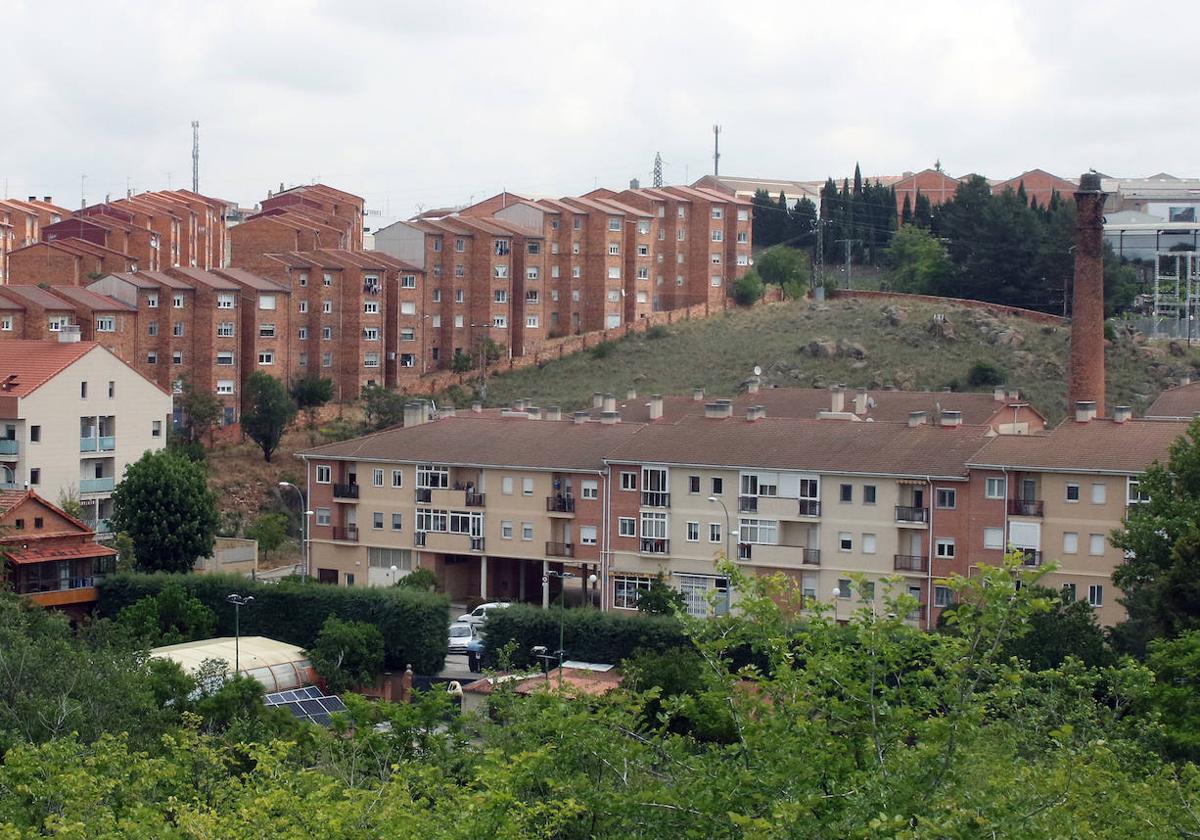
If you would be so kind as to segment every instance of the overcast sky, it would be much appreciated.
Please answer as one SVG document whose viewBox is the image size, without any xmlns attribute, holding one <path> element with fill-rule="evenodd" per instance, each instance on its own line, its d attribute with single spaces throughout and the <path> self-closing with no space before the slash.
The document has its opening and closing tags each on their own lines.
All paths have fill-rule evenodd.
<svg viewBox="0 0 1200 840">
<path fill-rule="evenodd" d="M 200 120 L 200 191 L 251 206 L 273 188 L 320 180 L 363 196 L 381 220 L 408 216 L 421 207 L 466 203 L 502 190 L 559 196 L 649 178 L 655 151 L 662 152 L 667 182 L 688 182 L 712 170 L 712 124 L 721 123 L 721 171 L 733 175 L 804 179 L 848 175 L 859 160 L 865 174 L 891 174 L 941 163 L 949 173 L 1009 177 L 1037 166 L 1068 177 L 1093 168 L 1113 175 L 1200 175 L 1200 93 L 1195 72 L 1200 3 L 1033 0 L 1029 2 L 778 2 L 463 2 L 206 0 L 0 1 L 0 36 L 8 69 L 0 134 L 0 174 L 9 196 L 46 195 L 73 209 L 85 193 L 88 203 L 134 191 L 191 185 L 191 119 Z"/>
</svg>

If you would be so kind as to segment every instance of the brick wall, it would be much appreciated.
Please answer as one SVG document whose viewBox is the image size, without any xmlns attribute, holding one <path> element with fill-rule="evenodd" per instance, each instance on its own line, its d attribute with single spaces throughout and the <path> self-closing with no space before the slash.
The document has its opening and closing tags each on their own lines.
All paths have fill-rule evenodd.
<svg viewBox="0 0 1200 840">
<path fill-rule="evenodd" d="M 975 300 L 878 291 L 833 290 L 829 292 L 829 299 L 847 298 L 893 300 L 900 302 L 915 302 L 958 305 L 986 311 L 994 315 L 1019 317 L 1048 325 L 1061 325 L 1066 322 L 1061 317 L 1038 311 Z"/>
</svg>

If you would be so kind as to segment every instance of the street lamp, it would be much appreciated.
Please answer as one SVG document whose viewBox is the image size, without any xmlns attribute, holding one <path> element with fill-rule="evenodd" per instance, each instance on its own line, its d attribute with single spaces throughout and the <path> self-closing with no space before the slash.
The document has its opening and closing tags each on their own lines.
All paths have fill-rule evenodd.
<svg viewBox="0 0 1200 840">
<path fill-rule="evenodd" d="M 390 566 L 390 568 L 392 579 L 392 585 L 395 586 L 396 582 L 396 578 L 398 570 L 398 566 L 394 564 Z"/>
<path fill-rule="evenodd" d="M 240 670 L 240 607 L 251 605 L 255 600 L 253 596 L 242 596 L 238 594 L 228 594 L 226 600 L 235 606 L 235 676 Z"/>
<path fill-rule="evenodd" d="M 564 633 L 565 605 L 565 589 L 560 592 L 560 632 L 559 649 L 553 653 L 558 658 L 559 676 L 559 684 L 562 685 L 562 676 L 565 651 Z M 543 585 L 548 584 L 549 578 L 553 577 L 564 581 L 579 577 L 575 573 L 565 572 L 547 571 L 543 577 Z M 588 585 L 594 587 L 598 580 L 596 574 L 590 574 L 587 579 Z M 545 652 L 541 654 L 534 654 L 548 662 L 552 657 Z"/>
<path fill-rule="evenodd" d="M 723 510 L 725 519 L 725 526 L 726 560 L 732 560 L 730 545 L 731 530 L 729 513 L 724 501 L 715 496 L 711 496 L 707 498 L 709 502 L 719 504 Z"/>
<path fill-rule="evenodd" d="M 309 517 L 313 516 L 313 511 L 307 509 L 306 501 L 303 492 L 295 485 L 286 481 L 279 481 L 280 488 L 289 488 L 295 491 L 300 501 L 303 515 L 302 520 L 302 554 L 303 560 L 301 573 L 302 581 L 307 582 L 309 567 L 309 553 L 310 549 L 309 538 Z"/>
</svg>

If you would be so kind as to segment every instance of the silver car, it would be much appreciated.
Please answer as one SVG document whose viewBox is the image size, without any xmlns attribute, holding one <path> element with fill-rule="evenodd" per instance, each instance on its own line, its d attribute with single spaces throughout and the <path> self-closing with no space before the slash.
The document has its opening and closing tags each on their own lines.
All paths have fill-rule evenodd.
<svg viewBox="0 0 1200 840">
<path fill-rule="evenodd" d="M 457 622 L 467 622 L 473 625 L 478 625 L 482 624 L 488 613 L 492 611 L 509 607 L 512 604 L 505 602 L 489 602 L 478 606 L 470 612 L 462 614 L 458 617 Z"/>
<path fill-rule="evenodd" d="M 454 654 L 466 654 L 468 643 L 477 636 L 476 630 L 473 624 L 463 621 L 458 621 L 451 624 L 449 628 L 448 652 Z"/>
</svg>

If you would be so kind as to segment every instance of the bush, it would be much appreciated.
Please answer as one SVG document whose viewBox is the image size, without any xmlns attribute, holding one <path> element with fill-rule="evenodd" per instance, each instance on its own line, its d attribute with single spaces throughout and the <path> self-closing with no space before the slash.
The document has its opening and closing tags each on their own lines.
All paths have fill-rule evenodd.
<svg viewBox="0 0 1200 840">
<path fill-rule="evenodd" d="M 661 324 L 652 326 L 646 331 L 645 335 L 648 340 L 658 340 L 669 337 L 670 333 L 666 326 Z"/>
<path fill-rule="evenodd" d="M 398 580 L 394 585 L 397 587 L 428 592 L 436 592 L 438 588 L 437 576 L 429 569 L 420 568 L 412 571 Z"/>
<path fill-rule="evenodd" d="M 366 685 L 371 685 L 382 672 L 384 665 L 384 641 L 377 628 L 367 622 L 343 621 L 331 615 L 326 620 L 310 652 L 311 660 L 318 674 L 324 679 L 329 690 L 337 694 Z"/>
<path fill-rule="evenodd" d="M 286 540 L 289 521 L 288 517 L 282 514 L 274 513 L 269 513 L 261 516 L 253 523 L 244 529 L 245 537 L 257 541 L 259 550 L 265 554 L 269 554 L 279 548 Z"/>
<path fill-rule="evenodd" d="M 753 271 L 751 271 L 735 282 L 733 290 L 734 299 L 739 305 L 748 306 L 753 304 L 763 297 L 765 288 L 761 278 Z"/>
<path fill-rule="evenodd" d="M 591 348 L 591 354 L 594 359 L 603 359 L 609 357 L 615 349 L 614 341 L 603 341 Z"/>
<path fill-rule="evenodd" d="M 114 617 L 123 609 L 146 597 L 155 596 L 171 583 L 177 583 L 217 614 L 216 635 L 234 635 L 234 609 L 224 600 L 230 592 L 254 596 L 255 604 L 241 611 L 241 634 L 262 635 L 309 649 L 313 646 L 327 617 L 333 615 L 343 620 L 367 622 L 377 627 L 383 637 L 386 665 L 401 669 L 410 663 L 418 674 L 433 674 L 443 669 L 447 646 L 448 630 L 448 603 L 445 597 L 429 593 L 393 588 L 352 588 L 286 581 L 276 584 L 260 584 L 235 575 L 179 575 L 159 574 L 119 574 L 106 577 L 99 585 L 98 611 L 102 617 Z"/>
<path fill-rule="evenodd" d="M 967 380 L 970 387 L 996 386 L 1004 384 L 1006 377 L 1004 371 L 991 363 L 979 362 L 972 366 L 969 371 Z"/>
<path fill-rule="evenodd" d="M 615 664 L 628 657 L 638 649 L 661 651 L 690 644 L 679 623 L 674 617 L 645 615 L 622 615 L 589 608 L 567 609 L 561 613 L 566 658 L 598 663 Z M 520 668 L 536 664 L 530 652 L 535 645 L 544 645 L 550 650 L 557 650 L 559 642 L 560 609 L 545 610 L 527 605 L 516 604 L 506 609 L 492 611 L 483 625 L 486 642 L 483 659 L 485 667 L 496 668 L 496 652 L 507 643 L 513 642 L 512 666 Z"/>
</svg>

